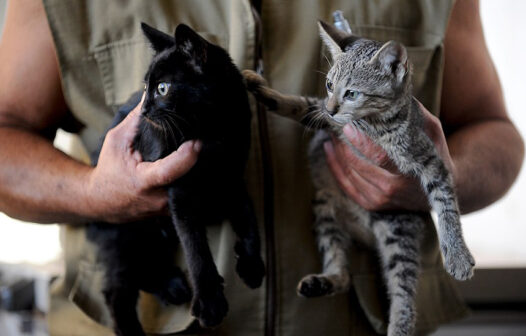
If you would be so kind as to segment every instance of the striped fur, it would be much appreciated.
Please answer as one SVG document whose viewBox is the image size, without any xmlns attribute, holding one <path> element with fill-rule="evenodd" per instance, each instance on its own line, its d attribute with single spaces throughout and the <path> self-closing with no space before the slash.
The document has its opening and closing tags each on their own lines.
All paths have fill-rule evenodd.
<svg viewBox="0 0 526 336">
<path fill-rule="evenodd" d="M 348 251 L 353 240 L 377 248 L 390 301 L 388 336 L 413 335 L 416 317 L 415 302 L 420 259 L 419 253 L 424 222 L 423 215 L 416 213 L 377 213 L 367 211 L 345 196 L 338 186 L 328 167 L 323 148 L 323 143 L 330 140 L 330 134 L 339 138 L 361 155 L 343 135 L 343 126 L 349 122 L 358 130 L 366 134 L 376 143 L 382 147 L 401 173 L 418 177 L 431 207 L 438 214 L 438 235 L 445 268 L 451 275 L 460 280 L 469 279 L 473 273 L 474 261 L 463 239 L 458 206 L 451 175 L 440 158 L 432 142 L 423 130 L 423 117 L 416 101 L 411 94 L 411 69 L 404 46 L 392 41 L 384 44 L 374 41 L 344 35 L 330 26 L 321 23 L 320 30 L 323 39 L 331 52 L 334 63 L 327 76 L 328 84 L 328 98 L 322 99 L 285 95 L 268 87 L 264 79 L 252 71 L 243 72 L 249 88 L 259 101 L 275 112 L 300 122 L 316 131 L 309 148 L 311 171 L 316 193 L 313 205 L 315 218 L 314 230 L 323 265 L 322 273 L 306 275 L 298 284 L 298 294 L 308 297 L 320 296 L 349 291 L 350 281 Z M 348 90 L 360 92 L 356 99 L 345 99 Z"/>
</svg>

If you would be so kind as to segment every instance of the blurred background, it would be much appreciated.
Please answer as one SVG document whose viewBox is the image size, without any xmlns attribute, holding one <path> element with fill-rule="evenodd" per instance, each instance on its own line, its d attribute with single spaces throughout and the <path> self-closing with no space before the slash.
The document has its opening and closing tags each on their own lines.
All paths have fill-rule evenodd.
<svg viewBox="0 0 526 336">
<path fill-rule="evenodd" d="M 473 310 L 473 314 L 463 321 L 441 328 L 434 336 L 450 335 L 505 336 L 526 335 L 526 164 L 516 183 L 505 197 L 486 209 L 463 217 L 463 227 L 467 242 L 477 261 L 477 271 L 473 280 L 459 284 L 462 293 Z M 37 325 L 43 321 L 33 318 L 35 310 L 38 316 L 43 316 L 47 305 L 46 296 L 38 293 L 50 279 L 61 271 L 61 252 L 58 226 L 30 224 L 14 220 L 0 213 L 0 299 L 6 295 L 2 283 L 6 283 L 9 274 L 15 274 L 34 280 L 21 285 L 21 290 L 31 290 L 37 297 L 29 308 L 33 311 L 30 315 L 14 316 L 0 310 L 0 335 L 45 335 Z M 509 113 L 522 135 L 526 136 L 526 100 L 524 96 L 526 69 L 523 64 L 526 59 L 526 21 L 522 18 L 526 13 L 526 0 L 481 0 L 481 14 L 487 43 L 501 80 Z M 70 135 L 59 133 L 55 142 L 56 146 L 65 150 L 73 145 Z M 2 29 L 6 0 L 0 0 L 0 33 Z M 7 329 L 9 323 L 18 325 L 12 329 Z"/>
</svg>

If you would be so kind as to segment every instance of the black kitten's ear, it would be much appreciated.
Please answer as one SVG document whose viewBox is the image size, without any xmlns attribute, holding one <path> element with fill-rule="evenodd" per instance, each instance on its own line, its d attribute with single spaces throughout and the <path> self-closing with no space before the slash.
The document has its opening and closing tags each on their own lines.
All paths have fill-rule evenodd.
<svg viewBox="0 0 526 336">
<path fill-rule="evenodd" d="M 408 63 L 408 56 L 405 47 L 401 44 L 395 41 L 389 41 L 384 44 L 375 54 L 370 61 L 370 65 L 371 64 L 378 62 L 384 71 L 395 76 L 397 82 L 402 83 L 405 76 L 409 72 Z"/>
<path fill-rule="evenodd" d="M 143 22 L 142 21 L 141 26 L 143 32 L 150 42 L 153 49 L 158 53 L 164 51 L 164 50 L 174 46 L 175 41 L 173 37 L 154 28 Z"/>
<path fill-rule="evenodd" d="M 175 36 L 176 45 L 178 49 L 187 54 L 191 56 L 195 63 L 196 67 L 200 67 L 206 62 L 207 58 L 208 42 L 204 39 L 192 29 L 188 26 L 184 24 L 179 24 L 176 29 Z"/>
</svg>

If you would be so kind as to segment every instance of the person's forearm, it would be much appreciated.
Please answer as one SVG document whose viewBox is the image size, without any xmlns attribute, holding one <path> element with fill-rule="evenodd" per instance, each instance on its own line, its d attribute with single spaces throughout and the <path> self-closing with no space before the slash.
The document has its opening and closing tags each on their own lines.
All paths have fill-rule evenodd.
<svg viewBox="0 0 526 336">
<path fill-rule="evenodd" d="M 504 120 L 489 120 L 461 128 L 447 137 L 447 141 L 450 153 L 455 166 L 455 181 L 461 212 L 465 214 L 478 210 L 492 203 L 504 195 L 511 186 L 520 171 L 524 154 L 524 145 L 521 137 L 511 122 Z"/>
<path fill-rule="evenodd" d="M 53 147 L 49 141 L 37 135 L 21 129 L 5 127 L 0 127 L 0 155 L 1 159 L 0 168 L 0 210 L 13 218 L 40 223 L 72 222 L 79 223 L 85 222 L 89 211 L 86 200 L 85 189 L 88 176 L 92 168 L 72 159 Z"/>
<path fill-rule="evenodd" d="M 177 150 L 165 157 L 154 162 L 143 162 L 138 153 L 133 150 L 133 142 L 139 121 L 140 104 L 121 122 L 107 133 L 100 154 L 97 166 L 93 168 L 76 161 L 54 148 L 49 141 L 26 129 L 9 126 L 7 122 L 0 124 L 0 210 L 10 216 L 23 220 L 44 223 L 66 222 L 71 223 L 83 223 L 93 220 L 117 223 L 134 221 L 138 219 L 166 213 L 167 197 L 165 187 L 188 172 L 196 162 L 201 148 L 201 140 L 187 140 Z"/>
</svg>

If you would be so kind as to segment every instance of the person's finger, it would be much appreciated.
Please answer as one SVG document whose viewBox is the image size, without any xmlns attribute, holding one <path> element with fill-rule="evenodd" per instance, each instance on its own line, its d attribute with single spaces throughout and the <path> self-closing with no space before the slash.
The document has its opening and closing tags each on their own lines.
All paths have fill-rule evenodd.
<svg viewBox="0 0 526 336">
<path fill-rule="evenodd" d="M 338 161 L 349 181 L 356 189 L 360 191 L 369 202 L 369 207 L 366 207 L 367 210 L 376 210 L 384 208 L 389 202 L 389 197 L 396 182 L 398 177 L 372 163 L 358 157 L 353 152 L 349 150 L 348 145 L 338 141 L 335 152 Z M 349 154 L 353 156 L 353 160 L 362 160 L 360 167 L 361 170 L 355 169 L 353 165 L 349 164 Z"/>
<path fill-rule="evenodd" d="M 346 172 L 351 176 L 351 170 L 354 171 L 354 174 L 359 176 L 368 183 L 376 187 L 376 189 L 384 192 L 390 190 L 390 184 L 393 179 L 398 178 L 399 175 L 381 167 L 372 162 L 362 157 L 350 148 L 349 145 L 339 140 L 334 140 L 336 156 L 344 170 Z"/>
<path fill-rule="evenodd" d="M 370 202 L 361 191 L 354 186 L 347 177 L 347 176 L 343 168 L 337 158 L 336 155 L 333 144 L 329 142 L 324 143 L 324 148 L 328 165 L 332 173 L 340 187 L 348 196 L 360 205 L 365 208 L 369 207 L 371 206 Z"/>
<path fill-rule="evenodd" d="M 143 94 L 141 100 L 137 106 L 125 117 L 123 121 L 119 123 L 116 127 L 111 130 L 123 143 L 127 145 L 131 145 L 136 134 L 140 118 L 139 118 L 142 107 L 142 104 L 144 100 L 145 95 Z"/>
<path fill-rule="evenodd" d="M 143 186 L 147 188 L 163 186 L 168 184 L 187 173 L 193 166 L 196 163 L 202 144 L 200 140 L 192 140 L 184 143 L 174 152 L 162 159 L 152 162 L 142 162 L 137 165 L 138 173 L 138 177 L 142 182 Z"/>
<path fill-rule="evenodd" d="M 380 146 L 373 142 L 373 140 L 362 132 L 358 130 L 352 124 L 346 124 L 343 129 L 344 134 L 347 139 L 362 155 L 371 161 L 375 164 L 381 167 L 386 166 L 390 164 L 390 160 L 385 150 Z"/>
</svg>

